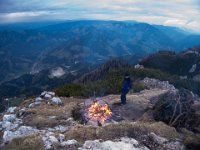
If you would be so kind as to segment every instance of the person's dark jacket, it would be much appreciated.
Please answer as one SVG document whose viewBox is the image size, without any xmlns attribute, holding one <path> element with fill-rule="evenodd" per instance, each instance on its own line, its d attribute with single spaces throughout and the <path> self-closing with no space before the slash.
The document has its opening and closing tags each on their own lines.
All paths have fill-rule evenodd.
<svg viewBox="0 0 200 150">
<path fill-rule="evenodd" d="M 125 79 L 127 78 L 125 78 L 123 82 L 122 91 L 124 93 L 128 93 L 128 92 L 132 87 L 132 82 L 130 78 Z"/>
</svg>

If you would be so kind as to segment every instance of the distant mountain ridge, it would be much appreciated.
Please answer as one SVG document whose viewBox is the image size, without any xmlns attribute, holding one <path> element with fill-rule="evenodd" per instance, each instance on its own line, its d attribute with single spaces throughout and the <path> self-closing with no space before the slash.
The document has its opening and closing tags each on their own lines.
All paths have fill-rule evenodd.
<svg viewBox="0 0 200 150">
<path fill-rule="evenodd" d="M 39 25 L 30 24 L 14 27 L 10 26 L 6 28 L 1 26 L 0 35 L 0 68 L 1 72 L 0 77 L 0 83 L 20 76 L 29 73 L 36 73 L 45 69 L 49 69 L 61 66 L 69 66 L 71 71 L 80 69 L 76 63 L 83 64 L 101 64 L 114 57 L 122 57 L 131 59 L 131 61 L 135 63 L 142 57 L 160 50 L 180 50 L 191 47 L 200 43 L 199 39 L 200 35 L 189 35 L 182 30 L 169 27 L 162 27 L 145 23 L 133 22 L 108 21 L 86 20 L 81 20 L 79 21 L 72 21 L 51 23 L 37 24 Z"/>
</svg>

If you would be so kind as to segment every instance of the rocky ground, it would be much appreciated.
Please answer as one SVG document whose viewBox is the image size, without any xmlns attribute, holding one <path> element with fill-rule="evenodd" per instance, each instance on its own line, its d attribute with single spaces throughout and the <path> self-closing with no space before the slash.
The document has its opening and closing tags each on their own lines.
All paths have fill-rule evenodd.
<svg viewBox="0 0 200 150">
<path fill-rule="evenodd" d="M 79 119 L 75 118 L 72 112 L 78 107 L 82 107 L 88 99 L 69 97 L 71 98 L 61 97 L 56 97 L 55 93 L 51 92 L 44 92 L 39 96 L 33 99 L 26 100 L 25 102 L 18 107 L 13 107 L 8 109 L 7 112 L 1 114 L 0 126 L 1 148 L 4 150 L 18 150 L 25 149 L 32 150 L 39 149 L 37 150 L 50 149 L 69 149 L 73 150 L 75 149 L 84 150 L 88 149 L 95 150 L 115 150 L 119 149 L 134 150 L 181 150 L 185 149 L 185 140 L 192 140 L 196 135 L 186 129 L 182 129 L 182 132 L 178 131 L 173 127 L 171 127 L 162 122 L 157 122 L 153 119 L 152 112 L 152 107 L 159 98 L 170 91 L 177 91 L 174 87 L 167 82 L 163 82 L 153 79 L 146 78 L 142 81 L 148 88 L 148 90 L 141 91 L 140 93 L 130 93 L 127 97 L 127 104 L 122 106 L 118 104 L 120 99 L 120 95 L 109 95 L 101 98 L 108 104 L 115 115 L 119 116 L 120 119 L 112 118 L 101 126 L 88 122 L 84 124 L 81 124 Z M 195 104 L 195 109 L 199 109 L 200 102 L 196 101 Z M 188 135 L 189 139 L 184 138 Z"/>
</svg>

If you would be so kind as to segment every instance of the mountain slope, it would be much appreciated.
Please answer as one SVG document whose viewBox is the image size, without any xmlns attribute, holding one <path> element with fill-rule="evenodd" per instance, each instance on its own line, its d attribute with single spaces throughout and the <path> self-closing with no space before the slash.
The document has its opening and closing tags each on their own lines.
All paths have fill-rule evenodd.
<svg viewBox="0 0 200 150">
<path fill-rule="evenodd" d="M 181 49 L 181 47 L 187 47 L 198 43 L 198 38 L 193 38 L 187 43 L 179 41 L 172 37 L 179 37 L 180 33 L 169 27 L 166 27 L 162 30 L 156 26 L 150 25 L 145 23 L 131 22 L 108 21 L 82 20 L 84 21 L 70 21 L 59 23 L 47 23 L 36 25 L 27 25 L 27 27 L 22 26 L 16 27 L 11 25 L 0 30 L 0 68 L 2 72 L 0 76 L 0 83 L 7 80 L 11 79 L 26 73 L 35 73 L 44 69 L 57 67 L 61 65 L 69 66 L 73 69 L 73 64 L 77 62 L 84 63 L 100 64 L 105 62 L 112 57 L 128 57 L 136 60 L 132 62 L 135 62 L 141 57 L 162 49 L 170 50 L 171 49 Z M 182 38 L 186 37 L 181 32 Z M 171 34 L 166 34 L 165 30 L 169 33 Z"/>
<path fill-rule="evenodd" d="M 139 63 L 143 65 L 144 65 L 144 67 L 152 68 L 162 70 L 162 71 L 181 76 L 187 76 L 190 78 L 191 78 L 200 74 L 200 46 L 195 46 L 197 47 L 191 48 L 189 49 L 177 54 L 168 52 L 159 52 L 148 57 L 144 59 Z"/>
</svg>

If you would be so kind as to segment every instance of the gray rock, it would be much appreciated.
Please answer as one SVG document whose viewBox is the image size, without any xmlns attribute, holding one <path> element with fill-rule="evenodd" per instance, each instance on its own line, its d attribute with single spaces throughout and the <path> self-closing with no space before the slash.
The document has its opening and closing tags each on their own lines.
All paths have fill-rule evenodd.
<svg viewBox="0 0 200 150">
<path fill-rule="evenodd" d="M 189 71 L 189 73 L 191 73 L 195 72 L 195 71 L 197 67 L 197 65 L 195 64 L 193 64 Z"/>
<path fill-rule="evenodd" d="M 4 115 L 3 118 L 3 122 L 2 120 L 1 124 L 2 129 L 6 130 L 4 131 L 8 130 L 12 130 L 18 127 L 19 127 L 20 124 L 22 124 L 22 120 L 17 118 L 16 115 L 17 114 L 7 114 L 9 115 Z"/>
<path fill-rule="evenodd" d="M 17 107 L 9 107 L 7 110 L 8 113 L 14 113 L 14 111 L 15 111 Z"/>
<path fill-rule="evenodd" d="M 83 146 L 84 147 L 79 148 L 79 150 L 85 150 L 89 149 L 100 150 L 123 150 L 121 149 L 126 150 L 150 150 L 147 147 L 138 145 L 138 143 L 135 139 L 127 138 L 123 138 L 118 140 L 112 141 L 108 140 L 108 141 L 101 142 L 98 140 L 90 141 L 86 141 Z"/>
<path fill-rule="evenodd" d="M 62 102 L 60 98 L 58 97 L 53 97 L 52 99 L 52 103 L 57 104 L 57 105 L 62 104 Z"/>
<path fill-rule="evenodd" d="M 48 128 L 47 130 L 50 132 L 54 132 L 56 130 L 53 128 Z"/>
<path fill-rule="evenodd" d="M 158 144 L 162 147 L 168 150 L 184 150 L 185 148 L 183 144 L 182 144 L 178 141 L 172 141 L 172 140 L 170 141 L 167 139 L 159 136 L 154 133 L 150 133 L 149 137 L 151 137 L 151 138 L 154 142 Z"/>
<path fill-rule="evenodd" d="M 68 127 L 62 126 L 63 125 L 59 125 L 53 128 L 56 129 L 54 130 L 61 132 L 62 133 L 68 130 Z"/>
<path fill-rule="evenodd" d="M 61 142 L 61 146 L 64 146 L 62 147 L 66 146 L 73 145 L 77 144 L 77 141 L 73 139 L 72 140 L 68 140 L 68 141 Z"/>
<path fill-rule="evenodd" d="M 172 85 L 168 83 L 170 82 L 166 81 L 159 81 L 161 80 L 146 77 L 146 79 L 145 77 L 143 81 L 142 81 L 144 85 L 150 88 L 156 88 L 163 89 L 172 90 L 176 90 L 176 88 Z"/>
<path fill-rule="evenodd" d="M 42 138 L 44 145 L 45 149 L 47 150 L 52 148 L 53 144 L 59 143 L 58 139 L 54 136 L 52 135 L 48 135 L 50 136 L 45 136 Z"/>
<path fill-rule="evenodd" d="M 44 98 L 47 99 L 49 99 L 53 97 L 49 94 L 45 94 Z"/>
<path fill-rule="evenodd" d="M 45 92 L 42 92 L 40 96 L 47 98 L 50 98 L 56 95 L 55 94 L 54 92 L 43 91 Z"/>
<path fill-rule="evenodd" d="M 2 123 L 2 128 L 7 131 L 8 130 L 12 130 L 20 126 L 18 125 L 20 124 L 9 122 L 10 121 L 6 121 Z"/>
<path fill-rule="evenodd" d="M 133 67 L 136 69 L 143 69 L 145 67 L 142 65 L 138 64 Z"/>
<path fill-rule="evenodd" d="M 65 141 L 65 137 L 64 134 L 59 134 L 59 135 L 58 139 L 60 143 L 64 142 Z"/>
<path fill-rule="evenodd" d="M 16 120 L 16 114 L 7 114 L 9 115 L 4 115 L 3 118 L 3 122 L 10 121 L 8 122 L 12 122 Z"/>
<path fill-rule="evenodd" d="M 55 96 L 55 92 L 48 92 L 49 95 L 54 96 Z"/>
<path fill-rule="evenodd" d="M 35 102 L 41 102 L 43 99 L 41 97 L 37 97 L 35 100 Z"/>
<path fill-rule="evenodd" d="M 149 136 L 157 143 L 160 145 L 161 145 L 167 142 L 168 140 L 165 138 L 159 136 L 152 132 L 151 132 Z"/>
<path fill-rule="evenodd" d="M 31 103 L 28 107 L 31 108 L 41 104 L 41 103 L 42 102 L 39 101 Z"/>
<path fill-rule="evenodd" d="M 3 135 L 3 141 L 5 142 L 10 141 L 15 138 L 20 137 L 21 137 L 37 133 L 40 131 L 32 127 L 26 126 L 22 126 L 20 127 L 15 131 L 5 131 Z"/>
</svg>

